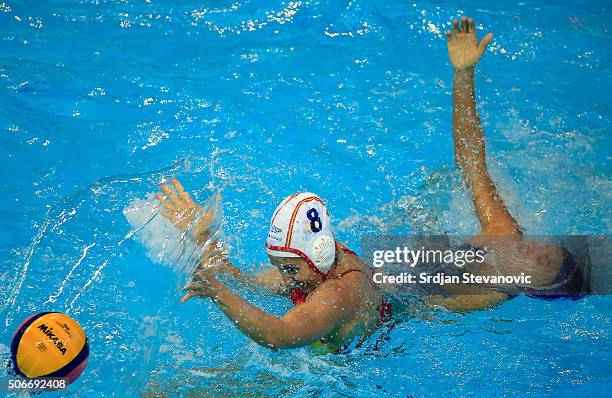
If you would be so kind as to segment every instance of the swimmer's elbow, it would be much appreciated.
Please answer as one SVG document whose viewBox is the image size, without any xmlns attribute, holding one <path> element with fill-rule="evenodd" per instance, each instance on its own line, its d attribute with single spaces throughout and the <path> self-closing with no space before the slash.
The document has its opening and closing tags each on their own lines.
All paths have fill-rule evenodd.
<svg viewBox="0 0 612 398">
<path fill-rule="evenodd" d="M 269 338 L 262 339 L 260 340 L 256 340 L 256 343 L 263 347 L 267 348 L 273 351 L 276 351 L 280 349 L 283 349 L 294 348 L 281 339 L 271 337 Z"/>
<path fill-rule="evenodd" d="M 270 338 L 265 341 L 257 342 L 261 345 L 274 351 L 285 349 L 289 349 L 296 348 L 307 345 L 308 344 L 299 344 L 299 339 L 292 340 L 288 339 L 275 337 L 276 338 Z"/>
<path fill-rule="evenodd" d="M 258 342 L 259 344 L 260 345 L 271 350 L 275 352 L 276 351 L 284 349 L 287 349 L 294 348 L 290 346 L 281 342 Z"/>
<path fill-rule="evenodd" d="M 266 336 L 262 340 L 256 342 L 259 344 L 274 351 L 281 349 L 289 349 L 303 347 L 311 343 L 312 342 L 301 336 L 298 331 L 294 331 L 289 328 L 282 326 L 282 327 Z"/>
</svg>

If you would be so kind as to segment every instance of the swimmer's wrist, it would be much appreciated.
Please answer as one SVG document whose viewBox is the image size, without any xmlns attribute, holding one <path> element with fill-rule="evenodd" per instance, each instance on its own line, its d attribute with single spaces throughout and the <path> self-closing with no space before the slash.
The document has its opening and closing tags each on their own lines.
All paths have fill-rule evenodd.
<svg viewBox="0 0 612 398">
<path fill-rule="evenodd" d="M 215 282 L 210 283 L 207 294 L 207 297 L 211 298 L 212 300 L 216 302 L 221 301 L 222 298 L 224 294 L 229 289 L 226 285 L 221 282 L 217 280 L 213 281 Z"/>
<path fill-rule="evenodd" d="M 464 67 L 457 67 L 453 66 L 454 72 L 457 73 L 473 73 L 474 71 L 474 66 L 476 65 L 470 65 L 472 66 Z"/>
<path fill-rule="evenodd" d="M 473 66 L 466 68 L 454 68 L 454 74 L 453 78 L 454 84 L 461 88 L 469 89 L 474 86 L 475 75 Z"/>
<path fill-rule="evenodd" d="M 193 236 L 193 238 L 195 242 L 198 246 L 208 241 L 210 234 L 210 232 L 208 228 L 204 231 L 194 231 Z"/>
</svg>

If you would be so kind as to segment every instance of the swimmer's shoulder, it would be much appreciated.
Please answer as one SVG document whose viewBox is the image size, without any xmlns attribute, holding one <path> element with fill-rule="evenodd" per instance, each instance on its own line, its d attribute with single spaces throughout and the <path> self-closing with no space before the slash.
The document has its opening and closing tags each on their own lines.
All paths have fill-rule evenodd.
<svg viewBox="0 0 612 398">
<path fill-rule="evenodd" d="M 343 244 L 338 241 L 335 241 L 338 251 L 344 254 L 347 254 L 353 256 L 358 257 L 356 253 Z"/>
<path fill-rule="evenodd" d="M 357 254 L 338 242 L 338 260 L 341 266 L 341 269 L 346 270 L 333 278 L 339 283 L 349 285 L 354 288 L 357 286 L 361 286 L 361 290 L 369 290 L 364 282 L 372 279 L 372 270 L 361 259 Z"/>
<path fill-rule="evenodd" d="M 365 264 L 356 253 L 341 243 L 336 241 L 337 249 L 338 260 L 342 262 L 344 266 L 347 265 L 353 267 L 362 271 L 365 271 L 367 267 L 364 268 Z"/>
</svg>

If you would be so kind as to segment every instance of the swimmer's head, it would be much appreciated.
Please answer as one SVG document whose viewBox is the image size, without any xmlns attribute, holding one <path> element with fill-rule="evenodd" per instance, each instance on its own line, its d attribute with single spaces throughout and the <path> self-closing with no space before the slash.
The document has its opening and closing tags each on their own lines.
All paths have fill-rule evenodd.
<svg viewBox="0 0 612 398">
<path fill-rule="evenodd" d="M 293 263 L 304 263 L 321 278 L 325 278 L 327 273 L 335 262 L 336 256 L 336 248 L 334 235 L 329 214 L 325 205 L 319 197 L 308 192 L 291 195 L 284 199 L 274 212 L 266 242 L 266 251 L 271 258 L 294 259 Z"/>
<path fill-rule="evenodd" d="M 525 241 L 520 242 L 518 251 L 520 253 L 526 268 L 541 271 L 552 269 L 556 272 L 566 260 L 574 264 L 578 262 L 576 258 L 568 251 L 564 248 L 560 246 L 550 244 L 546 244 L 534 241 Z"/>
</svg>

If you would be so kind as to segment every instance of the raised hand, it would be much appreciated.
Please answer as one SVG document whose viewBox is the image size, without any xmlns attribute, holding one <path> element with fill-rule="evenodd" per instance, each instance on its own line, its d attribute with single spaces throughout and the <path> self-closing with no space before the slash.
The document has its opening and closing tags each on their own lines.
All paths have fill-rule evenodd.
<svg viewBox="0 0 612 398">
<path fill-rule="evenodd" d="M 160 188 L 164 196 L 156 193 L 156 197 L 162 205 L 161 214 L 172 222 L 177 228 L 186 231 L 194 221 L 192 233 L 197 245 L 205 242 L 209 234 L 211 226 L 215 216 L 215 208 L 214 206 L 206 212 L 202 214 L 202 207 L 191 199 L 189 193 L 185 191 L 179 181 L 173 180 L 171 184 L 173 187 L 167 184 L 161 186 Z"/>
<path fill-rule="evenodd" d="M 458 20 L 454 20 L 453 25 L 453 31 L 447 30 L 446 35 L 447 39 L 448 51 L 450 61 L 454 68 L 459 69 L 469 68 L 477 63 L 484 52 L 487 45 L 493 37 L 492 33 L 487 34 L 479 44 L 478 42 L 474 19 L 469 19 L 465 16 L 461 16 L 461 25 Z"/>
</svg>

